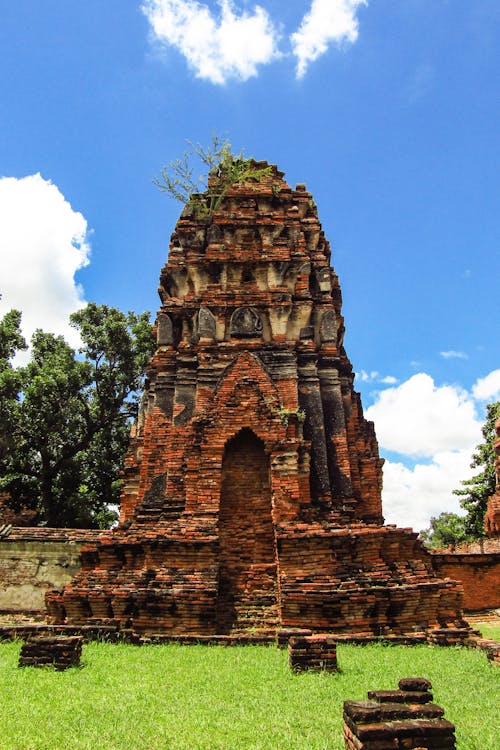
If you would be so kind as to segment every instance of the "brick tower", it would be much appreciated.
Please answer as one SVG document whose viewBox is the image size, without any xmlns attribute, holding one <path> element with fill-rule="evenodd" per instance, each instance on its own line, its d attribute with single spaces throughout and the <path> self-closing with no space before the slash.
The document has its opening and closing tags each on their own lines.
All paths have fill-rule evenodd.
<svg viewBox="0 0 500 750">
<path fill-rule="evenodd" d="M 312 198 L 303 184 L 291 190 L 275 166 L 254 162 L 262 177 L 232 186 L 214 213 L 199 210 L 204 196 L 185 206 L 171 239 L 169 256 L 160 278 L 161 307 L 156 322 L 157 350 L 149 365 L 147 385 L 125 466 L 120 525 L 83 550 L 83 569 L 63 591 L 48 594 L 48 610 L 54 622 L 109 624 L 143 633 L 232 633 L 251 630 L 269 631 L 279 626 L 362 633 L 406 633 L 460 620 L 460 588 L 435 576 L 428 556 L 412 530 L 383 525 L 381 502 L 382 470 L 373 424 L 364 419 L 359 395 L 354 391 L 352 367 L 343 348 L 344 326 L 339 285 Z"/>
</svg>

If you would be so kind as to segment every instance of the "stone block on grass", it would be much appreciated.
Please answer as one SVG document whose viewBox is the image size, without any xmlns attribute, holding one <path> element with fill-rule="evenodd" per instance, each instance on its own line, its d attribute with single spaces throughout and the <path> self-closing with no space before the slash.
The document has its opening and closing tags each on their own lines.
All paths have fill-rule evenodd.
<svg viewBox="0 0 500 750">
<path fill-rule="evenodd" d="M 289 658 L 289 662 L 291 669 L 297 672 L 304 671 L 324 671 L 333 672 L 338 671 L 336 651 L 336 642 L 333 636 L 326 634 L 318 634 L 306 636 L 292 636 L 289 640 L 288 648 Z"/>
<path fill-rule="evenodd" d="M 83 636 L 31 636 L 22 646 L 19 659 L 19 667 L 30 666 L 38 667 L 47 666 L 52 666 L 57 670 L 63 670 L 80 664 Z"/>
</svg>

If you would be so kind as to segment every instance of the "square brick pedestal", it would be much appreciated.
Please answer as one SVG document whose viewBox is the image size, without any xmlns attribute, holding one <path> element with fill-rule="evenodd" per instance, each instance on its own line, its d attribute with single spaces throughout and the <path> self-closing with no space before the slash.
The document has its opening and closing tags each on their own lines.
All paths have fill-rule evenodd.
<svg viewBox="0 0 500 750">
<path fill-rule="evenodd" d="M 399 690 L 389 691 L 368 691 L 369 701 L 345 701 L 344 706 L 344 737 L 346 750 L 415 750 L 455 750 L 454 725 L 443 718 L 444 710 L 432 702 L 431 683 L 423 678 L 406 678 L 399 681 Z"/>
<path fill-rule="evenodd" d="M 333 672 L 337 671 L 336 642 L 332 636 L 321 634 L 306 636 L 294 636 L 290 638 L 288 648 L 290 668 L 296 671 L 303 671 L 308 670 L 319 671 L 323 670 Z"/>
</svg>

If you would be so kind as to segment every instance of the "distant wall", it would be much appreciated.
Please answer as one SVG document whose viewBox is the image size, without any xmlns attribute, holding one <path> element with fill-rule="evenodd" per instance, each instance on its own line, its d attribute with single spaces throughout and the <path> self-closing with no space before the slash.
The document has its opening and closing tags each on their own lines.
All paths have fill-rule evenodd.
<svg viewBox="0 0 500 750">
<path fill-rule="evenodd" d="M 434 569 L 440 577 L 447 577 L 461 582 L 464 589 L 464 610 L 469 611 L 498 608 L 500 607 L 500 553 L 473 554 L 447 553 L 435 553 L 431 556 Z"/>
<path fill-rule="evenodd" d="M 83 544 L 98 536 L 99 532 L 86 530 L 29 528 L 14 528 L 8 537 L 0 540 L 0 612 L 6 613 L 39 612 L 45 609 L 44 601 L 45 591 L 54 588 L 61 588 L 65 583 L 69 582 L 80 567 L 80 551 Z"/>
</svg>

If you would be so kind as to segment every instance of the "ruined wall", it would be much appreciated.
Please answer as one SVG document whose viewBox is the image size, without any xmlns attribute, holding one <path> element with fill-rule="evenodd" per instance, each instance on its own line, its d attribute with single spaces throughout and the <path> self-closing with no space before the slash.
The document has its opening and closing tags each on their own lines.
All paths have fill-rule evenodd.
<svg viewBox="0 0 500 750">
<path fill-rule="evenodd" d="M 448 577 L 461 582 L 464 590 L 463 606 L 465 611 L 491 609 L 500 607 L 500 553 L 482 553 L 471 554 L 449 553 L 433 553 L 432 558 L 432 563 L 437 574 L 441 577 Z"/>
<path fill-rule="evenodd" d="M 80 568 L 80 550 L 85 541 L 96 537 L 97 532 L 34 528 L 14 528 L 9 537 L 0 541 L 0 612 L 9 613 L 43 612 L 45 608 L 44 597 L 47 590 L 61 587 L 70 581 Z"/>
</svg>

